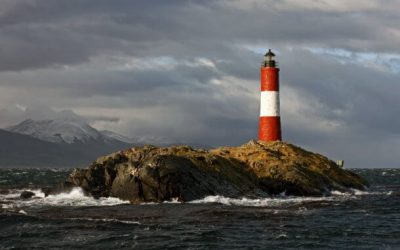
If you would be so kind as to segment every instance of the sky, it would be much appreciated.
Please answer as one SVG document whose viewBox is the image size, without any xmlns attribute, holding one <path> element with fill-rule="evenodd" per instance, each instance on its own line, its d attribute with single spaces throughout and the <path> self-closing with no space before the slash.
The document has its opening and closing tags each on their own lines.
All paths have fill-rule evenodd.
<svg viewBox="0 0 400 250">
<path fill-rule="evenodd" d="M 260 95 L 259 71 L 263 55 L 268 49 L 273 49 L 280 68 L 280 91 L 283 140 L 335 159 L 345 159 L 345 167 L 400 167 L 400 0 L 262 0 L 159 1 L 103 0 L 0 0 L 0 128 L 13 125 L 25 119 L 50 119 L 62 111 L 84 117 L 94 128 L 111 130 L 128 136 L 163 142 L 189 142 L 213 146 L 226 145 L 239 145 L 257 137 Z"/>
</svg>

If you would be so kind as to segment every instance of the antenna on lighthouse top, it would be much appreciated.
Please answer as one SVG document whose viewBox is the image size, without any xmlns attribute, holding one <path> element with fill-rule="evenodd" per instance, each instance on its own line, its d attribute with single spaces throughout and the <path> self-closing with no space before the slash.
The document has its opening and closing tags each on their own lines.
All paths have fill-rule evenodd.
<svg viewBox="0 0 400 250">
<path fill-rule="evenodd" d="M 264 60 L 262 64 L 263 67 L 275 67 L 277 66 L 277 62 L 274 59 L 275 55 L 271 50 L 270 48 L 267 53 L 264 56 Z"/>
</svg>

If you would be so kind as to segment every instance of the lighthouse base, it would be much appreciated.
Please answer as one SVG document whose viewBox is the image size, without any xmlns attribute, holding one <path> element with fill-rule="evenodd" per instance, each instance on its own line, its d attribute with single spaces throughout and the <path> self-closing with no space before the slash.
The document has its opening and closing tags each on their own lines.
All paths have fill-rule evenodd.
<svg viewBox="0 0 400 250">
<path fill-rule="evenodd" d="M 272 141 L 280 141 L 282 140 L 281 135 L 281 125 L 280 118 L 279 116 L 275 116 L 273 117 L 260 117 L 259 120 L 259 125 L 258 140 L 267 142 Z"/>
</svg>

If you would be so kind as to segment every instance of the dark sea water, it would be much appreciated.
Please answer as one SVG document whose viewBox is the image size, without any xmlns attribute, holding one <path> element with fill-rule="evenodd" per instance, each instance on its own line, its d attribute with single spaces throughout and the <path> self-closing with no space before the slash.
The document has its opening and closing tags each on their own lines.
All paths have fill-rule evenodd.
<svg viewBox="0 0 400 250">
<path fill-rule="evenodd" d="M 371 188 L 367 192 L 355 191 L 348 193 L 334 192 L 332 196 L 316 198 L 297 197 L 279 197 L 264 199 L 232 199 L 228 197 L 212 196 L 189 203 L 172 202 L 160 204 L 131 205 L 115 198 L 105 198 L 98 200 L 84 196 L 79 189 L 54 196 L 44 197 L 39 187 L 52 186 L 64 180 L 70 170 L 11 169 L 0 171 L 0 249 L 133 249 L 285 249 L 289 248 L 306 249 L 400 249 L 400 169 L 359 169 L 354 171 L 365 177 L 371 183 Z M 32 190 L 37 195 L 32 199 L 24 200 L 18 197 L 23 190 Z"/>
</svg>

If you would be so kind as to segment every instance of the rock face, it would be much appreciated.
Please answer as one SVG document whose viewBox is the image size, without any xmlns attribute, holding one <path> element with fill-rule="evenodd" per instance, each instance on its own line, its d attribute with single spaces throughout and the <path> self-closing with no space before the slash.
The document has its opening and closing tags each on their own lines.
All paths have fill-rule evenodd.
<svg viewBox="0 0 400 250">
<path fill-rule="evenodd" d="M 163 148 L 151 146 L 137 147 L 115 153 L 98 159 L 86 169 L 75 169 L 70 175 L 62 186 L 63 189 L 78 186 L 93 197 L 112 196 L 135 203 L 146 202 L 159 202 L 174 199 L 188 201 L 202 198 L 209 195 L 221 195 L 229 197 L 262 197 L 285 192 L 287 195 L 318 196 L 328 194 L 332 190 L 346 191 L 351 188 L 358 189 L 365 189 L 367 182 L 357 175 L 351 172 L 338 167 L 336 163 L 321 155 L 306 151 L 293 145 L 282 142 L 261 142 L 251 141 L 239 147 L 223 147 L 211 150 L 196 149 L 186 146 L 178 146 Z"/>
</svg>

